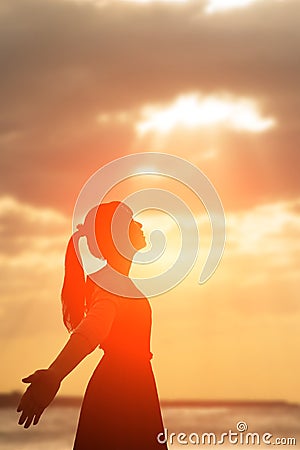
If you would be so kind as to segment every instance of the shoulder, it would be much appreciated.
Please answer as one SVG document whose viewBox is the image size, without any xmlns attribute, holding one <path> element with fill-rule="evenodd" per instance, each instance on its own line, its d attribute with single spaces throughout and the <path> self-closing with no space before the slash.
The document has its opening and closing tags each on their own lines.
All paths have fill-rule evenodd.
<svg viewBox="0 0 300 450">
<path fill-rule="evenodd" d="M 89 308 L 95 308 L 99 309 L 104 307 L 108 308 L 113 305 L 116 310 L 118 306 L 118 299 L 113 295 L 107 291 L 106 291 L 97 285 L 98 284 L 93 283 L 93 285 L 91 289 L 90 288 L 89 303 Z"/>
</svg>

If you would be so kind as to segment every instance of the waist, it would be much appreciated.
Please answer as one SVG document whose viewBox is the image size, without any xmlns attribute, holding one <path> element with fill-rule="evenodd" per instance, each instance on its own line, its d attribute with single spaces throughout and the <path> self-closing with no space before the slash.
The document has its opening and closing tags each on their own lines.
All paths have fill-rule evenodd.
<svg viewBox="0 0 300 450">
<path fill-rule="evenodd" d="M 142 352 L 137 352 L 127 351 L 125 350 L 121 352 L 104 350 L 104 357 L 107 359 L 112 359 L 118 361 L 120 360 L 125 361 L 131 360 L 136 361 L 149 361 L 152 359 L 153 355 L 150 351 Z"/>
</svg>

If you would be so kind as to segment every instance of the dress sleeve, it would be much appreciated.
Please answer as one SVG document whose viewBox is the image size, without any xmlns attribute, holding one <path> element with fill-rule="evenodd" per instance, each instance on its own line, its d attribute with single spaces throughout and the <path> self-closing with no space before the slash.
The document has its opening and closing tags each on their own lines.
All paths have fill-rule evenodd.
<svg viewBox="0 0 300 450">
<path fill-rule="evenodd" d="M 79 324 L 73 332 L 73 334 L 77 333 L 81 335 L 86 338 L 93 349 L 102 343 L 108 335 L 112 326 L 116 313 L 116 306 L 113 301 L 106 299 L 101 299 L 93 304 L 89 310 L 85 318 L 83 318 Z"/>
</svg>

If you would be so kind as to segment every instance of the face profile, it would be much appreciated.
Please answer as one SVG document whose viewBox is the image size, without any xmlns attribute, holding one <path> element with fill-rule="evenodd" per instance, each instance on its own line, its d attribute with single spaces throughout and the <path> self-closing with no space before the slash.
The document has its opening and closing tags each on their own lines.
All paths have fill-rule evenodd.
<svg viewBox="0 0 300 450">
<path fill-rule="evenodd" d="M 80 232 L 80 237 L 85 237 L 87 241 L 87 245 L 91 255 L 97 258 L 106 260 L 108 266 L 123 274 L 128 274 L 135 253 L 142 249 L 147 245 L 142 228 L 142 224 L 133 218 L 133 212 L 124 202 L 117 201 L 107 203 L 103 203 L 93 208 L 88 212 L 82 225 L 77 226 Z"/>
<path fill-rule="evenodd" d="M 139 222 L 132 218 L 129 227 L 129 235 L 130 241 L 135 249 L 138 251 L 145 247 L 147 244 L 146 245 L 146 240 L 142 229 L 143 225 Z"/>
</svg>

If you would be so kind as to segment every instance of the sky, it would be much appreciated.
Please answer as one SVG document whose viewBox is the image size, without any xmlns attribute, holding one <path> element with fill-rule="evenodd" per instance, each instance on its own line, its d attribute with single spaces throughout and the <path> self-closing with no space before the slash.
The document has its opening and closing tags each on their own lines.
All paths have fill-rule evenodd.
<svg viewBox="0 0 300 450">
<path fill-rule="evenodd" d="M 1 108 L 0 121 L 1 174 L 0 179 L 0 297 L 1 392 L 22 389 L 21 378 L 36 369 L 48 366 L 69 337 L 62 324 L 60 300 L 65 248 L 72 230 L 72 212 L 82 186 L 96 170 L 116 158 L 140 152 L 163 152 L 183 158 L 195 165 L 212 181 L 222 201 L 226 218 L 226 244 L 223 257 L 214 275 L 203 286 L 197 283 L 210 240 L 210 229 L 204 206 L 187 188 L 171 180 L 145 175 L 122 182 L 110 195 L 118 200 L 140 188 L 158 187 L 173 191 L 189 205 L 198 224 L 201 240 L 198 259 L 191 273 L 175 288 L 150 300 L 153 311 L 153 364 L 161 398 L 280 400 L 300 402 L 298 383 L 300 377 L 299 346 L 300 205 L 299 156 L 300 3 L 296 0 L 183 0 L 179 1 L 7 0 L 2 0 L 0 7 Z M 97 350 L 64 381 L 61 393 L 80 396 L 101 353 Z M 175 226 L 160 212 L 142 215 L 147 236 L 158 222 L 166 231 L 169 247 L 163 264 L 172 264 L 178 240 Z"/>
</svg>

